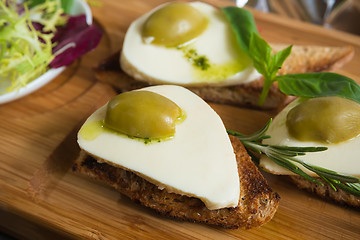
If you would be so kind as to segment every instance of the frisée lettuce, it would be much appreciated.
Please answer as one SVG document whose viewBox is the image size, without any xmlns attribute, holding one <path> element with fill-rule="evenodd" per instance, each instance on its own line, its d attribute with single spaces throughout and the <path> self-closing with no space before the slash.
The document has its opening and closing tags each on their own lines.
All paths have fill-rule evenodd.
<svg viewBox="0 0 360 240">
<path fill-rule="evenodd" d="M 34 0 L 30 1 L 0 0 L 0 95 L 20 89 L 44 73 L 50 68 L 55 68 L 71 64 L 74 60 L 97 46 L 101 38 L 102 33 L 96 25 L 87 26 L 85 16 L 71 16 L 67 14 L 64 9 L 68 11 L 71 6 L 73 1 L 69 0 Z M 66 34 L 67 31 L 72 31 L 74 34 Z M 76 34 L 72 29 L 76 29 Z"/>
</svg>

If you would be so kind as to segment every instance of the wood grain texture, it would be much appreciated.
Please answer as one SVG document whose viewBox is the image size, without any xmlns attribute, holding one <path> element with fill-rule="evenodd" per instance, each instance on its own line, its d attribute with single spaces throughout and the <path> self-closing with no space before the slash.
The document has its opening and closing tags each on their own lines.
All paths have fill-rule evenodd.
<svg viewBox="0 0 360 240">
<path fill-rule="evenodd" d="M 73 174 L 68 169 L 78 150 L 74 133 L 83 119 L 115 94 L 109 86 L 97 82 L 91 70 L 99 61 L 119 49 L 128 25 L 137 17 L 164 1 L 160 0 L 143 1 L 139 0 L 127 1 L 100 0 L 102 7 L 93 7 L 94 17 L 105 31 L 105 36 L 97 49 L 71 66 L 59 77 L 37 92 L 17 101 L 0 106 L 0 229 L 23 239 L 207 239 L 360 239 L 360 211 L 336 205 L 297 189 L 285 178 L 264 173 L 273 189 L 281 195 L 280 207 L 272 221 L 260 228 L 248 230 L 226 230 L 203 225 L 177 221 L 158 216 L 152 211 L 133 203 L 109 187 Z M 355 49 L 355 58 L 338 72 L 360 82 L 360 38 L 353 35 L 321 28 L 313 25 L 258 12 L 253 12 L 262 36 L 269 41 L 289 44 L 338 45 L 353 45 Z M 227 128 L 250 133 L 262 127 L 272 113 L 211 104 L 223 119 Z M 230 5 L 230 1 L 209 1 L 218 5 Z"/>
</svg>

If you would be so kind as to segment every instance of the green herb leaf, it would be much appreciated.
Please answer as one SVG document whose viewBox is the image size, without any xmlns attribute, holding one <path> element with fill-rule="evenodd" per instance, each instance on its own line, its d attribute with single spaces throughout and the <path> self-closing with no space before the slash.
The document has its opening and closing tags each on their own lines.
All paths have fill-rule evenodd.
<svg viewBox="0 0 360 240">
<path fill-rule="evenodd" d="M 260 94 L 259 105 L 263 104 L 267 96 L 271 86 L 276 79 L 276 75 L 279 70 L 284 62 L 291 52 L 292 46 L 290 46 L 274 54 L 271 55 L 272 49 L 268 43 L 263 39 L 259 36 L 253 32 L 250 42 L 250 55 L 254 62 L 254 66 L 257 71 L 264 76 L 264 83 L 261 95 Z"/>
<path fill-rule="evenodd" d="M 336 96 L 346 98 L 354 101 L 360 103 L 360 86 L 353 80 L 349 78 L 339 74 L 327 72 L 323 72 L 321 73 L 314 73 L 292 74 L 280 76 L 276 77 L 278 84 L 280 90 L 284 93 L 288 95 L 293 95 L 299 97 L 313 98 L 317 97 L 332 96 Z"/>
<path fill-rule="evenodd" d="M 265 135 L 265 134 L 269 127 L 272 121 L 272 119 L 270 119 L 265 126 L 256 132 L 250 135 L 246 135 L 239 133 L 235 131 L 227 130 L 227 133 L 230 135 L 232 135 L 237 137 L 241 140 L 253 141 L 255 142 L 259 141 L 263 139 L 269 138 L 270 136 Z"/>
<path fill-rule="evenodd" d="M 313 152 L 324 151 L 328 149 L 327 147 L 301 147 L 285 146 L 281 146 L 273 145 L 271 146 L 275 149 L 284 150 L 288 150 L 294 152 L 300 153 L 304 152 Z"/>
<path fill-rule="evenodd" d="M 251 36 L 249 48 L 250 54 L 254 62 L 254 66 L 257 71 L 264 76 L 264 77 L 269 79 L 271 74 L 269 73 L 271 62 L 271 53 L 272 49 L 268 43 L 258 35 L 256 34 L 252 34 Z"/>
<path fill-rule="evenodd" d="M 258 35 L 256 34 L 252 34 L 250 41 L 250 54 L 254 62 L 254 66 L 257 71 L 264 76 L 264 82 L 262 91 L 259 100 L 259 105 L 262 105 L 264 103 L 271 86 L 274 80 L 272 77 L 274 73 L 270 72 L 270 71 L 272 63 L 272 58 L 271 53 L 272 49 L 268 43 Z"/>
<path fill-rule="evenodd" d="M 360 197 L 360 184 L 358 183 L 345 183 L 345 184 L 339 181 L 332 180 L 330 179 L 325 179 L 330 182 L 333 187 L 341 189 L 357 197 Z"/>
<path fill-rule="evenodd" d="M 284 157 L 280 154 L 273 154 L 269 153 L 267 154 L 266 154 L 269 158 L 270 159 L 277 164 L 283 167 L 312 182 L 314 182 L 318 184 L 323 185 L 320 181 L 307 174 L 297 166 L 290 161 L 289 160 L 288 158 Z"/>
<path fill-rule="evenodd" d="M 290 54 L 292 46 L 285 49 L 274 54 L 272 54 L 272 49 L 266 41 L 259 36 L 253 16 L 250 12 L 242 8 L 232 7 L 226 7 L 222 9 L 229 22 L 236 37 L 239 47 L 252 58 L 256 70 L 264 76 L 264 86 L 259 101 L 259 105 L 263 104 L 271 86 L 276 79 L 276 75 L 285 60 Z"/>
<path fill-rule="evenodd" d="M 255 21 L 251 12 L 245 9 L 231 6 L 232 7 L 226 7 L 222 8 L 222 10 L 230 24 L 234 33 L 238 44 L 243 51 L 250 56 L 251 56 L 249 52 L 250 39 L 253 33 L 258 33 L 256 26 Z"/>
<path fill-rule="evenodd" d="M 290 54 L 292 49 L 292 45 L 290 45 L 290 46 L 278 52 L 273 55 L 272 64 L 270 70 L 270 71 L 273 75 L 270 77 L 275 78 L 276 73 L 280 70 L 283 64 L 286 59 Z"/>
</svg>

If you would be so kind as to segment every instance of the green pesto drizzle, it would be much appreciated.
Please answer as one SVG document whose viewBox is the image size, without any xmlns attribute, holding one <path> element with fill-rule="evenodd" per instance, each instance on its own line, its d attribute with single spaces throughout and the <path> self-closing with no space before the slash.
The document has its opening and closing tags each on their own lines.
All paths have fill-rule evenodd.
<svg viewBox="0 0 360 240">
<path fill-rule="evenodd" d="M 183 48 L 184 53 L 184 57 L 194 66 L 204 71 L 210 68 L 211 64 L 210 66 L 209 59 L 204 55 L 198 55 L 197 51 L 195 49 L 191 49 Z"/>
</svg>

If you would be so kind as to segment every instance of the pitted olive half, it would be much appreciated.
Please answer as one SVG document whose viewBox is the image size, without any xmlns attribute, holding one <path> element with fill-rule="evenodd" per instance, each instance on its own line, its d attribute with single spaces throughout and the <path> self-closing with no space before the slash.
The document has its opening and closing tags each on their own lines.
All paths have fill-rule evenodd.
<svg viewBox="0 0 360 240">
<path fill-rule="evenodd" d="M 183 116 L 182 111 L 179 106 L 169 99 L 159 94 L 148 91 L 133 91 L 120 94 L 108 102 L 106 116 L 104 122 L 104 126 L 119 132 L 133 137 L 146 138 L 165 138 L 173 136 L 175 133 L 175 125 L 179 119 Z"/>
<path fill-rule="evenodd" d="M 304 101 L 288 112 L 286 124 L 290 134 L 295 138 L 302 141 L 312 141 L 324 143 L 337 143 L 346 141 L 360 134 L 360 104 L 344 98 L 336 97 L 323 97 L 319 98 L 315 98 Z"/>
<path fill-rule="evenodd" d="M 208 22 L 207 18 L 197 9 L 186 3 L 177 2 L 179 3 L 171 3 L 152 13 L 145 23 L 142 30 L 142 35 L 146 42 L 149 41 L 150 43 L 170 47 L 178 46 L 191 40 L 198 36 L 207 28 Z"/>
</svg>

